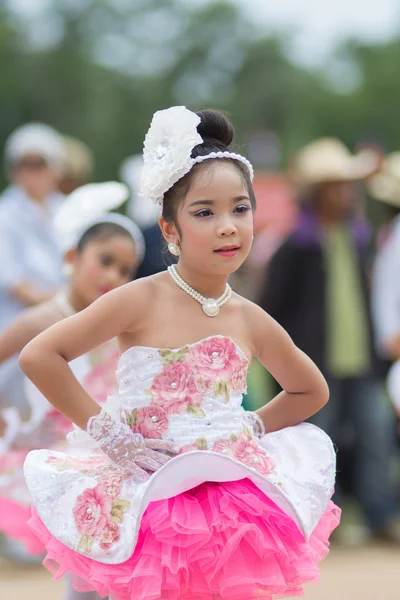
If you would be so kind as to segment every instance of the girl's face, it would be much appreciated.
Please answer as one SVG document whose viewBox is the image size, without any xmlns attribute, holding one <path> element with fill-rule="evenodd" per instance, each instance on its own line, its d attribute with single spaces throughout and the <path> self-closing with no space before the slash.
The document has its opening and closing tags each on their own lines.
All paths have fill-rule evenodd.
<svg viewBox="0 0 400 600">
<path fill-rule="evenodd" d="M 23 188 L 32 199 L 41 201 L 47 196 L 52 193 L 57 189 L 59 174 L 41 155 L 29 154 L 24 157 L 16 167 L 12 171 L 12 179 L 15 184 Z"/>
<path fill-rule="evenodd" d="M 89 240 L 80 252 L 72 250 L 69 262 L 73 267 L 73 273 L 71 277 L 71 287 L 74 293 L 80 298 L 82 305 L 88 306 L 104 294 L 132 280 L 137 267 L 137 259 L 134 241 L 129 237 L 124 235 L 113 235 L 104 239 L 95 239 Z"/>
<path fill-rule="evenodd" d="M 160 224 L 167 241 L 179 243 L 181 250 L 180 262 L 190 269 L 217 275 L 228 275 L 238 269 L 250 252 L 253 235 L 253 216 L 249 195 L 244 181 L 239 170 L 232 163 L 215 161 L 197 174 L 185 198 L 178 207 L 177 220 L 180 233 L 175 225 L 167 224 L 161 217 Z"/>
</svg>

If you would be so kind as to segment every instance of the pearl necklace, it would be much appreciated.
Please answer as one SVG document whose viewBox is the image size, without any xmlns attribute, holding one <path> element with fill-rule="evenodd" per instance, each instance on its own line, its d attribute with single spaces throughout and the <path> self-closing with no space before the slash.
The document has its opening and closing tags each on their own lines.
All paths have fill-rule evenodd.
<svg viewBox="0 0 400 600">
<path fill-rule="evenodd" d="M 75 311 L 67 298 L 66 294 L 62 292 L 58 292 L 54 298 L 54 301 L 57 306 L 65 318 L 73 315 L 77 313 Z"/>
<path fill-rule="evenodd" d="M 229 284 L 227 282 L 225 292 L 217 299 L 204 297 L 185 282 L 179 274 L 175 265 L 168 266 L 168 271 L 172 279 L 180 288 L 194 299 L 201 304 L 203 312 L 210 317 L 214 317 L 218 315 L 221 307 L 229 300 L 232 294 L 232 290 Z"/>
</svg>

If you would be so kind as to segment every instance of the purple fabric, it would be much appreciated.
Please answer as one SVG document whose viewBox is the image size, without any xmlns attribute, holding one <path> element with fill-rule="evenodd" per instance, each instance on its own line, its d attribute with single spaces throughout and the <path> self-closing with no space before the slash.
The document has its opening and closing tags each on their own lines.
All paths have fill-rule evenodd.
<svg viewBox="0 0 400 600">
<path fill-rule="evenodd" d="M 323 242 L 322 229 L 319 223 L 315 212 L 309 205 L 301 209 L 297 225 L 293 233 L 293 236 L 299 245 L 304 247 L 317 248 L 321 247 Z M 371 238 L 371 229 L 366 219 L 354 216 L 348 219 L 348 224 L 353 236 L 353 238 L 359 250 L 364 250 Z"/>
</svg>

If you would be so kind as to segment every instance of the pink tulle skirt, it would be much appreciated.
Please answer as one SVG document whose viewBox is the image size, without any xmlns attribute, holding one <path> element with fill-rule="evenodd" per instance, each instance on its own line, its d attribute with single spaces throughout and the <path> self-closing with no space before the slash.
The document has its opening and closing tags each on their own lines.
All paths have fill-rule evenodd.
<svg viewBox="0 0 400 600">
<path fill-rule="evenodd" d="M 37 556 L 44 554 L 45 550 L 43 543 L 36 536 L 28 525 L 28 522 L 31 516 L 31 508 L 4 497 L 0 497 L 0 532 L 9 538 L 22 542 L 27 553 Z"/>
<path fill-rule="evenodd" d="M 318 564 L 328 553 L 329 535 L 339 523 L 340 511 L 331 501 L 310 539 L 306 541 L 294 522 L 250 481 L 244 480 L 225 483 L 206 483 L 170 499 L 151 503 L 143 516 L 137 544 L 131 558 L 122 564 L 108 565 L 93 560 L 71 550 L 52 536 L 41 521 L 35 510 L 29 523 L 33 531 L 45 544 L 47 552 L 44 564 L 58 579 L 68 572 L 72 572 L 74 587 L 79 591 L 95 591 L 102 597 L 109 595 L 114 600 L 233 600 L 270 599 L 274 597 L 303 595 L 302 585 L 307 582 L 316 582 L 319 578 Z"/>
</svg>

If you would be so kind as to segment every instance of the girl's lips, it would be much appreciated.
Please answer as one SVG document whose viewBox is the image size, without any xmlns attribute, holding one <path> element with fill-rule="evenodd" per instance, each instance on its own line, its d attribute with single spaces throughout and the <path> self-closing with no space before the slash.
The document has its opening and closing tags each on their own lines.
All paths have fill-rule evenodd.
<svg viewBox="0 0 400 600">
<path fill-rule="evenodd" d="M 100 288 L 100 291 L 102 295 L 103 295 L 109 292 L 113 288 L 109 287 L 104 287 Z"/>
<path fill-rule="evenodd" d="M 216 250 L 214 252 L 224 257 L 232 257 L 236 256 L 236 255 L 240 249 L 241 248 L 234 246 L 236 247 L 228 247 Z"/>
</svg>

